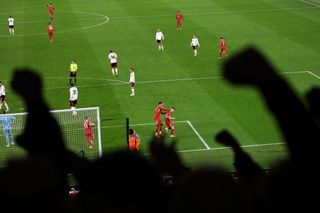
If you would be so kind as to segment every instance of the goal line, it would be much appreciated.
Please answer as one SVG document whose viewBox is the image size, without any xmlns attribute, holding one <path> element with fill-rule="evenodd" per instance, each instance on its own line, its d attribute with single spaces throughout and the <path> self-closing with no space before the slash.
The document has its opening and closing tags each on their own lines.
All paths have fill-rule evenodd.
<svg viewBox="0 0 320 213">
<path fill-rule="evenodd" d="M 175 124 L 184 123 L 188 125 L 193 131 L 195 134 L 199 139 L 205 148 L 206 149 L 210 149 L 209 145 L 206 142 L 196 129 L 189 120 L 184 120 L 180 121 L 174 121 L 173 123 Z M 155 123 L 142 123 L 138 124 L 130 124 L 130 126 L 144 126 L 155 125 Z M 115 125 L 111 126 L 101 126 L 101 128 L 119 128 L 127 126 L 125 125 Z"/>
</svg>

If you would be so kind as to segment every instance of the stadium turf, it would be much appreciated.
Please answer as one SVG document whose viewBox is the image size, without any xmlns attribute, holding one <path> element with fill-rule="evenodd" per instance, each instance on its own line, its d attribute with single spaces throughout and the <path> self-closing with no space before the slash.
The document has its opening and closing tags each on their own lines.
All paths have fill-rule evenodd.
<svg viewBox="0 0 320 213">
<path fill-rule="evenodd" d="M 266 108 L 259 94 L 251 88 L 234 87 L 221 77 L 221 66 L 225 60 L 217 60 L 219 49 L 219 39 L 222 35 L 227 41 L 227 52 L 232 56 L 250 44 L 259 48 L 290 83 L 299 96 L 303 98 L 304 94 L 314 86 L 319 86 L 320 78 L 320 44 L 318 40 L 320 33 L 320 0 L 245 0 L 241 1 L 227 0 L 181 0 L 177 1 L 167 0 L 94 0 L 90 1 L 80 0 L 52 1 L 55 8 L 54 20 L 55 32 L 53 43 L 49 43 L 47 31 L 49 16 L 45 3 L 29 0 L 12 0 L 0 2 L 0 78 L 6 87 L 6 99 L 12 113 L 25 111 L 23 101 L 10 89 L 10 81 L 14 69 L 18 67 L 29 67 L 36 70 L 42 76 L 44 84 L 44 96 L 51 109 L 62 109 L 69 108 L 68 101 L 69 95 L 68 86 L 69 66 L 72 59 L 76 60 L 79 68 L 77 85 L 79 92 L 78 107 L 87 107 L 100 106 L 101 115 L 102 149 L 108 151 L 126 146 L 125 118 L 129 116 L 131 126 L 140 135 L 142 142 L 141 148 L 144 153 L 148 154 L 148 142 L 154 132 L 153 114 L 158 101 L 164 101 L 166 107 L 175 106 L 177 147 L 186 163 L 196 167 L 205 164 L 220 164 L 232 170 L 232 154 L 230 150 L 216 143 L 213 138 L 221 129 L 229 129 L 253 157 L 267 169 L 273 161 L 286 156 L 286 150 L 283 145 L 284 141 L 275 121 Z M 107 57 L 110 48 L 119 55 L 119 77 L 113 77 Z M 2 134 L 0 148 L 2 165 L 7 156 L 12 157 L 17 150 L 7 148 Z M 129 82 L 129 67 L 135 67 L 136 78 L 135 97 L 130 97 Z M 155 39 L 156 28 L 161 29 L 165 36 L 164 51 L 159 53 Z M 197 34 L 200 44 L 198 56 L 194 58 L 190 44 L 193 34 Z M 8 32 L 7 20 L 10 14 L 15 18 L 15 36 L 10 36 Z M 179 9 L 184 16 L 181 32 L 176 30 L 175 13 Z"/>
</svg>

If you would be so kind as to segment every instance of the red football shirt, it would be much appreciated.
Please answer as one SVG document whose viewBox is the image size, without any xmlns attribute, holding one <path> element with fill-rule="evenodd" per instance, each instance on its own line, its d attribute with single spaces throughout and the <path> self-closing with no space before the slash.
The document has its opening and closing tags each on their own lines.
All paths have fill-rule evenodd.
<svg viewBox="0 0 320 213">
<path fill-rule="evenodd" d="M 172 112 L 173 111 L 168 110 L 166 113 L 166 120 L 169 121 L 170 121 L 171 116 Z"/>
<path fill-rule="evenodd" d="M 92 128 L 91 121 L 88 119 L 86 119 L 83 124 L 84 133 L 87 134 L 92 134 Z"/>
<path fill-rule="evenodd" d="M 220 49 L 225 49 L 226 47 L 226 40 L 224 39 L 220 39 Z"/>
<path fill-rule="evenodd" d="M 53 27 L 50 23 L 50 25 L 48 25 L 48 32 L 53 32 Z"/>
<path fill-rule="evenodd" d="M 183 17 L 181 13 L 176 13 L 176 20 L 178 21 L 182 21 Z"/>
<path fill-rule="evenodd" d="M 162 105 L 158 105 L 155 110 L 154 117 L 155 120 L 160 118 L 160 115 L 163 109 L 163 106 Z"/>
<path fill-rule="evenodd" d="M 48 9 L 51 14 L 52 14 L 54 10 L 53 5 L 48 5 Z"/>
</svg>

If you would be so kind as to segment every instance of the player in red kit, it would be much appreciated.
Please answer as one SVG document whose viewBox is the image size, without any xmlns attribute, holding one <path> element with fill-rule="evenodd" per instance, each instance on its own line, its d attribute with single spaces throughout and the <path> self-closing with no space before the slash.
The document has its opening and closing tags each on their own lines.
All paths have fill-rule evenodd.
<svg viewBox="0 0 320 213">
<path fill-rule="evenodd" d="M 183 17 L 181 13 L 179 12 L 181 11 L 177 11 L 176 16 L 176 20 L 177 30 L 181 30 L 182 28 L 182 23 Z"/>
<path fill-rule="evenodd" d="M 48 27 L 48 29 L 49 39 L 51 43 L 53 41 L 54 31 L 53 25 L 49 22 Z"/>
<path fill-rule="evenodd" d="M 224 54 L 227 59 L 228 57 L 228 55 L 226 51 L 226 41 L 222 36 L 220 39 L 220 47 L 219 60 L 223 59 L 222 58 L 222 54 Z"/>
<path fill-rule="evenodd" d="M 54 16 L 53 15 L 55 9 L 54 8 L 52 4 L 53 3 L 49 3 L 47 6 L 49 11 L 50 19 L 51 20 L 53 20 Z"/>
<path fill-rule="evenodd" d="M 166 129 L 167 133 L 169 129 L 170 131 L 170 137 L 175 137 L 174 132 L 174 126 L 172 122 L 171 121 L 172 119 L 176 119 L 175 118 L 171 116 L 172 112 L 176 111 L 175 110 L 174 106 L 173 108 L 172 106 L 166 113 L 165 122 L 167 126 Z"/>
<path fill-rule="evenodd" d="M 83 127 L 85 136 L 88 143 L 89 149 L 92 149 L 93 147 L 94 138 L 94 134 L 92 128 L 93 126 L 94 128 L 95 124 L 91 122 L 89 118 L 87 116 L 83 124 Z"/>
<path fill-rule="evenodd" d="M 162 129 L 163 123 L 162 123 L 160 115 L 163 114 L 164 114 L 169 110 L 163 107 L 164 104 L 161 100 L 158 104 L 158 105 L 155 110 L 154 117 L 154 119 L 156 123 L 156 131 L 155 136 L 159 138 L 161 135 L 162 137 Z"/>
</svg>

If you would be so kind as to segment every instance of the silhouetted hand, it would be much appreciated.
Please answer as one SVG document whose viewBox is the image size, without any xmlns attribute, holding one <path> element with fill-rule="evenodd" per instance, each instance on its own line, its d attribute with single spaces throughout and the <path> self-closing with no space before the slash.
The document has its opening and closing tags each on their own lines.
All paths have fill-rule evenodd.
<svg viewBox="0 0 320 213">
<path fill-rule="evenodd" d="M 223 130 L 221 131 L 215 136 L 215 140 L 221 144 L 225 145 L 226 146 L 234 147 L 238 147 L 239 145 L 238 141 L 234 138 L 232 134 L 227 130 Z"/>
<path fill-rule="evenodd" d="M 238 54 L 231 58 L 224 66 L 224 72 L 223 74 L 226 79 L 235 84 L 245 84 L 258 85 L 262 84 L 267 83 L 269 79 L 275 77 L 275 71 L 264 57 L 257 50 L 251 47 Z"/>
<path fill-rule="evenodd" d="M 180 176 L 183 172 L 187 170 L 186 166 L 183 164 L 177 152 L 176 151 L 176 145 L 177 141 L 173 140 L 174 141 L 170 141 L 170 144 L 165 144 L 165 140 L 164 137 L 159 138 L 153 137 L 150 144 L 150 150 L 153 158 L 157 166 L 161 171 L 165 173 L 169 173 L 176 177 Z"/>
</svg>

